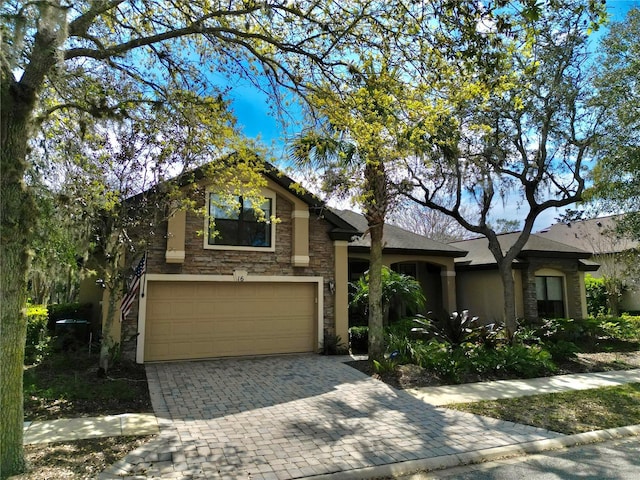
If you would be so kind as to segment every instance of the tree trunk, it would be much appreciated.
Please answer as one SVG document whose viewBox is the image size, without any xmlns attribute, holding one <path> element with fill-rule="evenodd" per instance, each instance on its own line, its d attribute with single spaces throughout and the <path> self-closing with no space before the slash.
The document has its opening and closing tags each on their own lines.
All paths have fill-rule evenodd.
<svg viewBox="0 0 640 480">
<path fill-rule="evenodd" d="M 121 320 L 117 317 L 119 312 L 118 305 L 121 300 L 122 282 L 121 268 L 124 257 L 122 251 L 121 238 L 118 233 L 112 233 L 108 238 L 105 250 L 107 254 L 105 269 L 106 288 L 108 289 L 108 302 L 106 315 L 102 323 L 102 337 L 99 363 L 100 367 L 99 374 L 106 375 L 112 361 L 118 352 L 120 345 L 120 339 L 112 337 L 114 323 Z"/>
<path fill-rule="evenodd" d="M 512 271 L 511 262 L 507 262 L 503 260 L 498 262 L 498 266 L 504 290 L 504 322 L 508 338 L 512 340 L 517 328 L 517 321 L 515 299 L 515 284 Z"/>
<path fill-rule="evenodd" d="M 1 387 L 0 444 L 0 473 L 3 477 L 22 472 L 25 466 L 23 452 L 23 369 L 26 334 L 26 317 L 25 312 L 27 283 L 25 274 L 29 262 L 27 253 L 21 244 L 7 241 L 7 229 L 4 228 L 0 249 L 1 267 L 0 283 L 2 288 L 0 345 Z M 8 192 L 3 186 L 2 197 L 3 212 L 12 202 L 8 197 L 16 197 L 18 192 Z"/>
<path fill-rule="evenodd" d="M 379 361 L 383 359 L 385 350 L 383 330 L 382 285 L 382 250 L 383 222 L 375 225 L 370 225 L 369 230 L 371 238 L 370 260 L 369 271 L 369 318 L 368 322 L 369 328 L 369 361 L 375 360 Z"/>
<path fill-rule="evenodd" d="M 29 103 L 31 92 L 20 92 L 3 77 L 0 98 L 1 108 L 0 191 L 0 367 L 2 371 L 0 383 L 0 404 L 1 408 L 0 423 L 0 473 L 2 477 L 24 472 L 25 464 L 23 446 L 23 369 L 27 322 L 25 311 L 27 296 L 27 281 L 30 262 L 30 232 L 35 216 L 35 209 L 32 197 L 28 191 L 23 180 L 26 169 L 26 157 L 29 122 L 33 103 Z"/>
<path fill-rule="evenodd" d="M 106 375 L 109 369 L 111 362 L 115 356 L 119 347 L 119 342 L 112 338 L 112 332 L 117 310 L 117 306 L 116 304 L 118 297 L 116 294 L 117 290 L 111 290 L 109 297 L 109 301 L 106 318 L 103 320 L 102 331 L 102 336 L 99 363 L 99 375 Z"/>
<path fill-rule="evenodd" d="M 609 293 L 607 296 L 607 301 L 609 312 L 610 315 L 615 317 L 619 316 L 618 300 L 619 298 L 617 291 L 613 293 Z"/>
</svg>

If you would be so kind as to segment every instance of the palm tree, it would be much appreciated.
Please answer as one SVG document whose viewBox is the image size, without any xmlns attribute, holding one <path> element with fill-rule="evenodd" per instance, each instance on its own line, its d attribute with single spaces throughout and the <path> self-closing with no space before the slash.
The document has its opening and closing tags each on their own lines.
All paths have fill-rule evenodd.
<svg viewBox="0 0 640 480">
<path fill-rule="evenodd" d="M 380 360 L 384 356 L 382 286 L 382 243 L 384 224 L 389 202 L 388 180 L 383 159 L 361 150 L 355 141 L 348 138 L 346 133 L 334 131 L 324 135 L 312 130 L 306 130 L 294 139 L 290 149 L 290 155 L 300 166 L 313 166 L 326 172 L 324 189 L 332 191 L 354 192 L 354 187 L 357 192 L 363 212 L 368 224 L 367 234 L 371 237 L 368 304 L 369 318 L 369 360 Z"/>
<path fill-rule="evenodd" d="M 382 294 L 383 316 L 384 322 L 388 324 L 391 307 L 395 305 L 401 305 L 410 310 L 417 312 L 424 308 L 426 301 L 420 282 L 410 276 L 401 274 L 392 270 L 386 266 L 383 266 L 381 274 L 382 282 Z M 367 272 L 352 284 L 354 290 L 354 294 L 351 300 L 351 305 L 368 305 L 369 297 L 369 273 Z"/>
</svg>

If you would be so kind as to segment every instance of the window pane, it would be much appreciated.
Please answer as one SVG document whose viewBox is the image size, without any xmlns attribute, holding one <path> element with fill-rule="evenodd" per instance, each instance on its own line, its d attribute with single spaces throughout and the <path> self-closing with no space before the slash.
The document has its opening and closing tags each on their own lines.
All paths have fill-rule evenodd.
<svg viewBox="0 0 640 480">
<path fill-rule="evenodd" d="M 209 194 L 209 211 L 215 222 L 216 237 L 209 231 L 209 245 L 215 245 L 271 247 L 271 227 L 270 223 L 258 220 L 258 216 L 252 207 L 251 202 L 240 197 L 236 197 L 238 202 L 230 208 L 226 208 L 221 197 L 215 194 Z M 267 199 L 261 206 L 265 216 L 265 220 L 269 221 L 272 208 L 272 199 Z"/>
<path fill-rule="evenodd" d="M 242 216 L 244 220 L 255 221 L 259 218 L 250 201 L 244 199 L 243 204 L 243 209 Z M 271 200 L 267 199 L 261 206 L 260 204 L 260 208 L 264 213 L 264 219 L 269 220 L 271 213 Z"/>
<path fill-rule="evenodd" d="M 270 230 L 270 224 L 262 222 L 250 222 L 244 221 L 242 228 L 242 232 L 241 245 L 249 246 L 264 247 L 270 246 L 271 235 Z"/>
<path fill-rule="evenodd" d="M 215 229 L 217 232 L 215 239 L 210 236 L 210 244 L 221 245 L 239 245 L 238 225 L 238 221 L 236 220 L 217 219 L 215 223 Z"/>
<path fill-rule="evenodd" d="M 558 301 L 563 301 L 562 277 L 547 277 L 547 300 Z"/>
<path fill-rule="evenodd" d="M 237 199 L 237 203 L 230 205 L 226 205 L 222 198 L 218 195 L 214 194 L 210 194 L 210 216 L 216 219 L 239 219 L 239 207 L 240 209 L 239 199 Z"/>
</svg>

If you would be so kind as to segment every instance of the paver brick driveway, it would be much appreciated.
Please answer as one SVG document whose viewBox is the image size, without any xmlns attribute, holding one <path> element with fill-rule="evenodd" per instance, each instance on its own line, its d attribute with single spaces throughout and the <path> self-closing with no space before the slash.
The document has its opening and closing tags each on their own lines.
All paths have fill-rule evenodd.
<svg viewBox="0 0 640 480">
<path fill-rule="evenodd" d="M 135 475 L 141 478 L 188 478 L 289 479 L 351 470 L 385 464 L 453 454 L 559 436 L 547 431 L 430 406 L 405 393 L 369 377 L 331 357 L 306 355 L 251 359 L 232 359 L 147 365 L 147 372 L 154 409 L 159 419 L 161 434 L 102 475 Z"/>
</svg>

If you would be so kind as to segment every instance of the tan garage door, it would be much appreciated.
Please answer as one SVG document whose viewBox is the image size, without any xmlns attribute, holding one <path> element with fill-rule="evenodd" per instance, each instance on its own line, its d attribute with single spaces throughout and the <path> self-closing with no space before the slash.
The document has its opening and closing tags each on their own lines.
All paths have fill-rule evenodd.
<svg viewBox="0 0 640 480">
<path fill-rule="evenodd" d="M 145 361 L 171 360 L 284 353 L 310 352 L 316 349 L 316 307 L 315 294 L 318 284 L 312 283 L 167 282 L 148 282 L 144 353 Z"/>
</svg>

